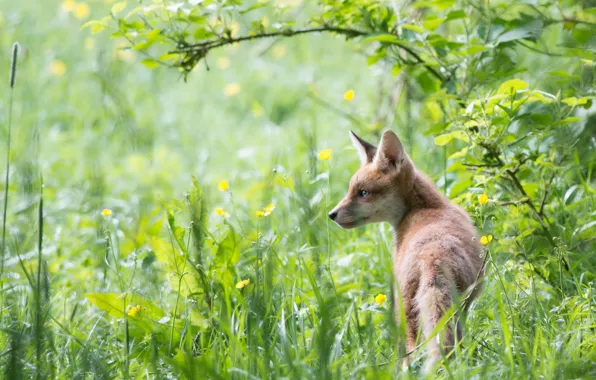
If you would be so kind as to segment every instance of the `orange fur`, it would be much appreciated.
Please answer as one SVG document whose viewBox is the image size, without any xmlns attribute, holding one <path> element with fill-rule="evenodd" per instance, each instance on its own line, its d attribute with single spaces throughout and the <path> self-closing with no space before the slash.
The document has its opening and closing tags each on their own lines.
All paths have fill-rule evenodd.
<svg viewBox="0 0 596 380">
<path fill-rule="evenodd" d="M 455 296 L 474 286 L 471 298 L 476 296 L 480 288 L 476 281 L 482 273 L 483 260 L 477 234 L 466 212 L 443 196 L 425 175 L 416 170 L 412 162 L 404 150 L 398 137 L 392 131 L 385 131 L 378 148 L 351 133 L 352 141 L 360 155 L 362 166 L 352 177 L 347 195 L 328 215 L 343 228 L 353 228 L 364 224 L 376 222 L 390 222 L 393 228 L 395 237 L 393 257 L 393 269 L 395 280 L 395 313 L 398 323 L 406 322 L 407 339 L 406 346 L 409 352 L 416 347 L 416 339 L 420 329 L 424 340 L 428 338 L 453 302 Z M 461 326 L 457 324 L 455 334 L 451 323 L 442 334 L 440 345 L 435 338 L 428 342 L 429 368 L 441 357 L 441 349 L 447 352 L 454 344 L 456 335 L 461 338 Z M 401 314 L 400 303 L 404 308 L 405 321 L 398 320 Z M 404 364 L 409 363 L 406 356 Z"/>
</svg>

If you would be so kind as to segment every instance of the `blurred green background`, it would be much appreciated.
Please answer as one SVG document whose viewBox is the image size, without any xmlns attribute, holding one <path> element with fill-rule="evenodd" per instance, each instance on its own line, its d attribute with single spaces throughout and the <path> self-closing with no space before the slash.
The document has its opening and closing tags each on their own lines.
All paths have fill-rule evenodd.
<svg viewBox="0 0 596 380">
<path fill-rule="evenodd" d="M 5 378 L 31 377 L 64 378 L 394 378 L 398 331 L 393 328 L 391 308 L 391 229 L 385 224 L 345 231 L 330 223 L 326 214 L 344 195 L 349 179 L 360 163 L 347 135 L 350 129 L 375 144 L 384 128 L 396 130 L 417 167 L 429 175 L 441 190 L 468 209 L 482 234 L 494 236 L 484 292 L 467 317 L 466 337 L 456 359 L 439 374 L 447 378 L 523 377 L 534 378 L 589 378 L 595 374 L 594 297 L 594 197 L 592 173 L 595 163 L 593 106 L 573 111 L 582 120 L 557 131 L 560 140 L 577 147 L 567 174 L 556 186 L 556 201 L 547 207 L 569 240 L 549 252 L 546 278 L 560 278 L 560 289 L 540 277 L 531 261 L 522 258 L 545 242 L 528 236 L 536 227 L 516 208 L 506 209 L 497 203 L 506 189 L 452 168 L 463 145 L 437 146 L 434 139 L 445 127 L 440 100 L 424 95 L 440 88 L 416 68 L 394 76 L 384 60 L 368 66 L 370 49 L 327 34 L 255 42 L 218 49 L 196 67 L 185 82 L 179 70 L 162 68 L 151 70 L 139 63 L 145 56 L 105 33 L 93 35 L 80 25 L 108 14 L 114 1 L 0 1 L 0 73 L 5 76 L 0 103 L 0 167 L 4 168 L 8 127 L 10 52 L 14 41 L 21 43 L 14 93 L 5 267 L 2 292 L 2 367 Z M 505 77 L 520 76 L 536 88 L 555 94 L 564 87 L 564 96 L 593 94 L 593 75 L 573 57 L 554 59 L 518 47 L 514 52 L 516 68 L 496 78 L 478 76 L 487 88 L 497 89 Z M 38 270 L 39 194 L 43 183 L 43 286 L 28 284 Z M 403 379 L 420 377 L 418 358 L 410 370 L 398 373 Z M 308 3 L 294 18 L 304 21 L 315 6 Z M 173 256 L 193 257 L 180 271 L 178 258 L 167 257 L 170 243 Z M 486 191 L 491 200 L 486 208 L 477 204 L 476 197 Z M 563 256 L 576 264 L 563 280 Z M 272 203 L 276 208 L 261 219 L 255 213 Z M 205 239 L 193 250 L 178 243 L 180 235 L 191 247 L 196 239 Z M 546 178 L 528 186 L 537 194 L 546 184 Z M 322 149 L 333 149 L 328 162 L 316 157 Z M 185 266 L 202 259 L 210 271 Z M 545 38 L 559 41 L 561 32 L 549 30 Z M 540 135 L 527 146 L 540 150 Z M 182 287 L 184 272 L 195 281 Z M 387 295 L 388 302 L 374 302 L 378 294 Z M 221 181 L 228 181 L 229 190 L 217 189 Z"/>
</svg>

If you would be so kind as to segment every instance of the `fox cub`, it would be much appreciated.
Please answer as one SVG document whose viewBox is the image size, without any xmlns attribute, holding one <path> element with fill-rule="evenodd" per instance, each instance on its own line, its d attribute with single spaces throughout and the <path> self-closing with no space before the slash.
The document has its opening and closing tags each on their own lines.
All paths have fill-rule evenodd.
<svg viewBox="0 0 596 380">
<path fill-rule="evenodd" d="M 473 290 L 468 300 L 473 299 L 481 289 L 477 282 L 483 271 L 482 249 L 478 242 L 477 233 L 466 212 L 443 196 L 425 175 L 418 171 L 404 149 L 397 135 L 389 130 L 384 132 L 378 148 L 350 132 L 350 137 L 360 156 L 361 166 L 351 179 L 347 194 L 329 214 L 330 218 L 343 228 L 354 228 L 368 223 L 389 222 L 394 230 L 393 268 L 395 287 L 394 296 L 395 314 L 400 324 L 401 306 L 405 317 L 408 353 L 415 348 L 419 328 L 425 340 L 430 337 L 437 324 L 452 304 L 457 296 L 467 290 Z M 428 357 L 427 368 L 431 368 L 441 357 L 441 349 L 446 353 L 454 346 L 455 334 L 461 339 L 461 327 L 458 322 L 455 333 L 450 323 L 440 335 L 443 339 L 431 339 L 428 343 Z M 403 365 L 408 366 L 407 355 Z"/>
</svg>

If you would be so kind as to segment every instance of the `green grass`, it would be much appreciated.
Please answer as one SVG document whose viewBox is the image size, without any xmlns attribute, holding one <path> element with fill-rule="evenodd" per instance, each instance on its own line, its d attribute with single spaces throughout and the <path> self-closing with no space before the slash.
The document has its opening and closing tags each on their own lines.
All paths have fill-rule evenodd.
<svg viewBox="0 0 596 380">
<path fill-rule="evenodd" d="M 326 212 L 342 197 L 359 161 L 346 133 L 352 128 L 373 141 L 379 136 L 375 121 L 394 113 L 387 99 L 398 79 L 366 65 L 366 57 L 332 36 L 314 36 L 228 48 L 209 58 L 210 72 L 201 65 L 184 84 L 176 71 L 145 69 L 104 34 L 94 38 L 91 48 L 88 31 L 78 31 L 81 23 L 54 2 L 0 2 L 0 70 L 8 82 L 10 46 L 17 40 L 22 46 L 14 92 L 10 185 L 8 189 L 7 250 L 0 302 L 0 365 L 4 378 L 234 378 L 357 378 L 380 379 L 421 377 L 422 352 L 415 352 L 412 368 L 401 372 L 397 358 L 404 349 L 401 331 L 394 326 L 390 301 L 378 306 L 373 298 L 382 292 L 391 301 L 391 231 L 386 224 L 345 231 L 329 223 Z M 440 378 L 593 378 L 596 374 L 596 350 L 593 240 L 569 251 L 562 247 L 552 255 L 572 255 L 573 273 L 565 272 L 559 261 L 556 286 L 542 279 L 523 257 L 532 241 L 511 252 L 515 236 L 506 235 L 504 224 L 515 215 L 493 203 L 483 208 L 464 202 L 484 233 L 492 233 L 484 291 L 466 316 L 464 338 L 452 359 L 441 364 Z M 424 103 L 402 103 L 392 126 L 404 139 L 415 164 L 441 184 L 446 152 L 432 144 Z M 8 140 L 8 89 L 0 102 L 2 148 Z M 573 208 L 565 201 L 557 217 L 563 231 L 575 225 Z M 91 1 L 92 17 L 103 17 L 109 6 Z M 271 215 L 259 219 L 254 213 L 271 203 L 276 205 Z M 227 97 L 223 91 L 228 83 L 239 83 L 240 93 Z M 324 148 L 334 149 L 330 161 L 317 160 L 317 153 Z M 51 72 L 56 60 L 67 66 L 63 76 Z M 594 194 L 586 191 L 582 205 L 594 206 Z M 216 189 L 220 180 L 230 181 L 229 192 Z M 342 95 L 351 88 L 357 97 L 350 103 Z M 226 219 L 214 213 L 219 206 L 231 215 Z M 589 170 L 585 182 L 567 184 L 590 188 Z M 251 282 L 239 290 L 235 284 L 247 278 Z M 113 210 L 110 218 L 100 215 L 104 207 Z M 0 154 L 0 167 L 5 167 L 5 154 Z M 140 304 L 140 313 L 128 311 Z M 229 58 L 229 68 L 219 60 Z"/>
</svg>

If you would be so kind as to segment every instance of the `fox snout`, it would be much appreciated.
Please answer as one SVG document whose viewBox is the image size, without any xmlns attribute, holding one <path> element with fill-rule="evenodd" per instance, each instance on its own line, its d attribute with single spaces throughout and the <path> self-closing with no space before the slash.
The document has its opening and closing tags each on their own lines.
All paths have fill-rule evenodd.
<svg viewBox="0 0 596 380">
<path fill-rule="evenodd" d="M 334 221 L 336 218 L 338 213 L 334 210 L 330 211 L 328 215 L 331 220 Z"/>
<path fill-rule="evenodd" d="M 356 227 L 362 223 L 361 217 L 360 219 L 358 213 L 355 209 L 354 205 L 344 199 L 333 209 L 328 213 L 329 218 L 341 227 L 347 229 Z"/>
<path fill-rule="evenodd" d="M 339 224 L 340 224 L 342 218 L 340 215 L 341 210 L 346 207 L 346 201 L 347 200 L 343 199 L 328 213 L 329 218 L 333 221 Z M 340 216 L 339 220 L 338 216 Z"/>
</svg>

